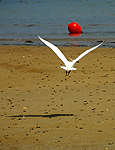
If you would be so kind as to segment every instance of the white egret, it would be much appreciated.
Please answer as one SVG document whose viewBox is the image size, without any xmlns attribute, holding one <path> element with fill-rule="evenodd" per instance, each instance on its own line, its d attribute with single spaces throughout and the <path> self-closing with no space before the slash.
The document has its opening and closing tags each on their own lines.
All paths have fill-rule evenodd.
<svg viewBox="0 0 115 150">
<path fill-rule="evenodd" d="M 76 70 L 77 69 L 73 67 L 76 62 L 78 62 L 78 60 L 79 60 L 84 56 L 95 49 L 101 45 L 104 41 L 98 45 L 87 50 L 80 55 L 75 59 L 70 61 L 68 61 L 61 51 L 55 46 L 49 42 L 43 39 L 39 36 L 38 37 L 42 42 L 53 50 L 56 54 L 63 62 L 65 65 L 66 66 L 59 66 L 63 69 L 66 70 L 66 74 L 65 79 L 66 80 L 69 75 L 69 74 L 72 70 Z"/>
</svg>

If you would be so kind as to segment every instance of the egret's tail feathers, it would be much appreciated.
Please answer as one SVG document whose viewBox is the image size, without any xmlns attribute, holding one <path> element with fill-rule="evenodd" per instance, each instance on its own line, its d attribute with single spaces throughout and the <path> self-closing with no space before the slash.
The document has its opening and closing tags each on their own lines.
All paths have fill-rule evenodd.
<svg viewBox="0 0 115 150">
<path fill-rule="evenodd" d="M 78 70 L 75 68 L 71 68 L 71 70 Z"/>
<path fill-rule="evenodd" d="M 77 69 L 72 67 L 70 68 L 68 70 L 68 68 L 64 66 L 60 66 L 61 68 L 68 71 L 71 70 L 75 70 Z"/>
<path fill-rule="evenodd" d="M 64 66 L 59 66 L 63 69 L 66 70 L 68 69 Z"/>
</svg>

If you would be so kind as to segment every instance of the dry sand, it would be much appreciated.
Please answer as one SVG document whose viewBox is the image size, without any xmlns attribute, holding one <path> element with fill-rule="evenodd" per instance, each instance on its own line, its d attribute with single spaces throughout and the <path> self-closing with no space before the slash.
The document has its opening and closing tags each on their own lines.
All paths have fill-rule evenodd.
<svg viewBox="0 0 115 150">
<path fill-rule="evenodd" d="M 72 72 L 65 83 L 65 71 L 59 67 L 63 64 L 59 58 L 47 47 L 38 47 L 0 46 L 0 150 L 36 150 L 40 149 L 46 150 L 48 149 L 53 150 L 57 149 L 84 150 L 115 150 L 115 48 L 98 48 L 81 59 L 80 62 L 75 64 L 77 70 Z M 86 47 L 59 47 L 68 59 L 70 57 L 73 59 L 87 49 Z"/>
</svg>

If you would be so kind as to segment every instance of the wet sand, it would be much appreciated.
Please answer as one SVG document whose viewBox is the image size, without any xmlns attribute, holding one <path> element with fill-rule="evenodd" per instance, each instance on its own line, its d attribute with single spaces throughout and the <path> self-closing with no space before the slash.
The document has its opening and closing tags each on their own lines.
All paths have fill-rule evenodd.
<svg viewBox="0 0 115 150">
<path fill-rule="evenodd" d="M 70 76 L 65 82 L 65 71 L 59 67 L 63 64 L 49 48 L 44 46 L 39 47 L 21 46 L 0 46 L 0 150 L 35 150 L 40 149 L 46 150 L 48 149 L 53 150 L 57 149 L 86 150 L 107 150 L 115 150 L 115 48 L 98 48 L 81 59 L 75 66 L 78 70 L 70 72 Z M 68 59 L 70 58 L 75 59 L 80 54 L 88 48 L 84 47 L 60 47 L 60 49 Z"/>
</svg>

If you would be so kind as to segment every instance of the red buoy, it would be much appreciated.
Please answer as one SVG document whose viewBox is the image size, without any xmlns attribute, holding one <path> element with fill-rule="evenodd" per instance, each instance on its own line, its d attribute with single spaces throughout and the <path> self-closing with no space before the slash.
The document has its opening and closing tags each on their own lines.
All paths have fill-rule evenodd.
<svg viewBox="0 0 115 150">
<path fill-rule="evenodd" d="M 73 23 L 68 24 L 68 31 L 71 33 L 82 33 L 82 31 L 80 30 L 82 30 L 81 26 L 77 23 L 75 22 L 71 22 Z"/>
</svg>

